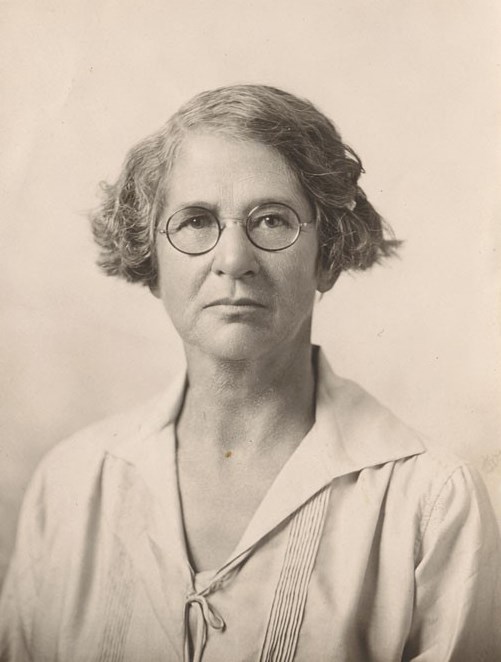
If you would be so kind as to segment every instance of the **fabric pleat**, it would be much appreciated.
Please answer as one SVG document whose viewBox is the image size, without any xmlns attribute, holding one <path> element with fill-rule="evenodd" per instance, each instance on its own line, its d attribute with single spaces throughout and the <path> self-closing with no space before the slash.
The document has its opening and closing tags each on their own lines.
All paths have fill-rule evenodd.
<svg viewBox="0 0 501 662">
<path fill-rule="evenodd" d="M 330 492 L 329 484 L 308 501 L 292 518 L 289 537 L 280 576 L 276 587 L 259 662 L 292 662 L 295 653 L 306 603 L 308 587 L 322 533 Z"/>
</svg>

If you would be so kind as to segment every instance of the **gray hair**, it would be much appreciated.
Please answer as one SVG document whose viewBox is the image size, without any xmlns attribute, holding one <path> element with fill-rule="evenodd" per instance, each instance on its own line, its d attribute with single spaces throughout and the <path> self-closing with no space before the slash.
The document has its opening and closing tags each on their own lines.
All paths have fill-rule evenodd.
<svg viewBox="0 0 501 662">
<path fill-rule="evenodd" d="M 153 287 L 158 282 L 155 246 L 156 229 L 166 203 L 166 183 L 185 134 L 196 131 L 208 131 L 243 140 L 255 141 L 274 148 L 280 153 L 297 177 L 316 213 L 319 239 L 319 268 L 330 273 L 333 281 L 344 270 L 364 270 L 394 253 L 399 245 L 358 184 L 363 168 L 360 158 L 342 139 L 334 124 L 309 101 L 273 87 L 261 85 L 234 85 L 200 93 L 181 107 L 160 130 L 138 143 L 128 154 L 117 182 L 113 184 L 102 183 L 103 198 L 101 206 L 91 215 L 93 235 L 100 248 L 98 264 L 105 273 Z"/>
</svg>

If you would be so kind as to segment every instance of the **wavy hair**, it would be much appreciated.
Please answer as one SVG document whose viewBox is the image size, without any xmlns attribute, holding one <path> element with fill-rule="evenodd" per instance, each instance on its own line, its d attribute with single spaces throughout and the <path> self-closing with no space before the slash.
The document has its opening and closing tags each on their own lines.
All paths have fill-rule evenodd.
<svg viewBox="0 0 501 662">
<path fill-rule="evenodd" d="M 203 131 L 217 133 L 237 139 L 255 141 L 274 148 L 279 152 L 296 175 L 316 213 L 319 238 L 319 267 L 331 274 L 333 281 L 344 270 L 363 270 L 396 252 L 400 242 L 394 239 L 390 229 L 373 207 L 358 184 L 363 168 L 361 160 L 353 150 L 343 142 L 334 124 L 310 102 L 277 88 L 261 85 L 234 85 L 200 93 L 180 108 L 160 130 L 140 142 L 129 151 L 118 180 L 113 184 L 102 183 L 103 200 L 100 206 L 90 217 L 94 237 L 100 249 L 98 264 L 105 273 L 153 287 L 157 281 L 157 267 L 155 245 L 156 229 L 165 207 L 168 176 L 184 137 L 188 132 Z"/>
</svg>

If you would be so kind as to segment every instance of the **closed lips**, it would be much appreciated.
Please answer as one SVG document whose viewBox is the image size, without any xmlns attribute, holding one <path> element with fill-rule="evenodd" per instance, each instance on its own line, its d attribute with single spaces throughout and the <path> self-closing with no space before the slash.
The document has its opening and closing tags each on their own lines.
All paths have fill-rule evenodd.
<svg viewBox="0 0 501 662">
<path fill-rule="evenodd" d="M 240 298 L 236 299 L 226 298 L 216 300 L 210 303 L 207 307 L 215 306 L 220 305 L 237 306 L 243 306 L 264 307 L 260 303 L 252 299 L 248 298 Z"/>
</svg>

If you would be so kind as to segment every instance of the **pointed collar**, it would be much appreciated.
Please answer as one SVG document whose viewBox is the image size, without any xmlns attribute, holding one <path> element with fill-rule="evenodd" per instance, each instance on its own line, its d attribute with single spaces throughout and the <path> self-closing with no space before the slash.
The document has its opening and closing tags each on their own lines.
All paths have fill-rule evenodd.
<svg viewBox="0 0 501 662">
<path fill-rule="evenodd" d="M 338 377 L 333 373 L 323 352 L 319 348 L 317 362 L 317 395 L 315 424 L 281 470 L 255 514 L 232 557 L 240 555 L 295 511 L 322 488 L 337 478 L 370 467 L 422 453 L 425 449 L 418 435 L 406 426 L 387 409 L 355 383 Z"/>
<path fill-rule="evenodd" d="M 322 351 L 315 351 L 317 366 L 317 395 L 315 424 L 283 467 L 252 518 L 244 534 L 225 567 L 244 554 L 261 539 L 293 513 L 312 496 L 334 479 L 371 467 L 423 453 L 425 448 L 416 432 L 407 427 L 385 407 L 355 383 L 335 375 Z M 167 486 L 172 498 L 177 488 L 175 461 L 175 435 L 159 435 L 162 429 L 174 423 L 182 405 L 187 377 L 183 373 L 173 384 L 169 390 L 136 413 L 136 425 L 129 425 L 128 432 L 110 453 L 136 466 L 143 478 L 157 495 Z M 164 449 L 158 440 L 168 441 L 172 448 Z M 176 525 L 180 526 L 178 513 Z"/>
</svg>

